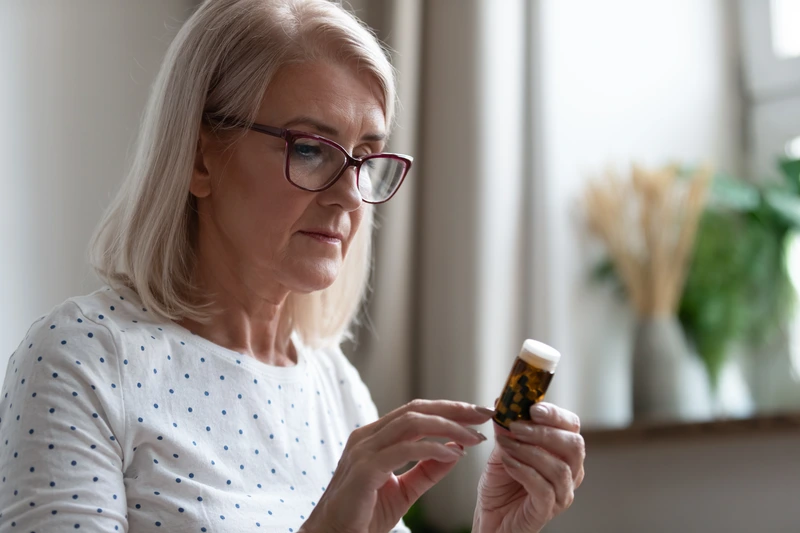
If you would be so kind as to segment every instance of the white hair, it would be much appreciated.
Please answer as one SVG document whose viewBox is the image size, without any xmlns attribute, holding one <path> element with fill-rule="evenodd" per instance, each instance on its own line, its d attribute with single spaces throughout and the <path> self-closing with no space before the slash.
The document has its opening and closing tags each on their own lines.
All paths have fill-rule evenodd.
<svg viewBox="0 0 800 533">
<path fill-rule="evenodd" d="M 392 126 L 396 94 L 394 71 L 381 44 L 366 26 L 336 3 L 326 0 L 205 0 L 182 27 L 169 48 L 150 93 L 137 140 L 134 158 L 121 188 L 99 224 L 91 243 L 91 262 L 99 276 L 111 286 L 125 286 L 135 290 L 147 308 L 165 320 L 207 320 L 214 303 L 201 298 L 193 281 L 195 263 L 194 238 L 198 226 L 195 199 L 189 190 L 202 118 L 206 113 L 219 117 L 235 117 L 246 124 L 254 122 L 266 89 L 280 67 L 293 63 L 322 60 L 357 66 L 357 70 L 373 77 L 381 88 L 387 125 Z M 372 207 L 367 205 L 365 218 L 353 241 L 338 278 L 329 288 L 309 294 L 291 293 L 284 305 L 283 325 L 311 345 L 336 344 L 347 338 L 366 294 L 371 263 Z"/>
</svg>

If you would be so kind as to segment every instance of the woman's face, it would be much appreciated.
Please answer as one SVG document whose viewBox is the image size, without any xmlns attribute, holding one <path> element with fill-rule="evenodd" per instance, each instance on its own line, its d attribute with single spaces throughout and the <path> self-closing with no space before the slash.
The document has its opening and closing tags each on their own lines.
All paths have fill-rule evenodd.
<svg viewBox="0 0 800 533">
<path fill-rule="evenodd" d="M 289 183 L 284 174 L 284 143 L 282 139 L 250 131 L 230 146 L 203 131 L 191 189 L 197 200 L 199 219 L 200 261 L 211 261 L 223 268 L 247 289 L 263 296 L 273 287 L 281 291 L 309 292 L 326 288 L 335 280 L 367 208 L 357 189 L 355 169 L 351 168 L 330 188 L 320 192 L 306 192 Z M 386 130 L 380 87 L 369 76 L 360 76 L 349 66 L 324 63 L 303 63 L 282 68 L 267 89 L 256 121 L 260 124 L 318 134 L 336 141 L 356 157 L 381 151 Z M 338 234 L 332 238 L 318 234 Z"/>
</svg>

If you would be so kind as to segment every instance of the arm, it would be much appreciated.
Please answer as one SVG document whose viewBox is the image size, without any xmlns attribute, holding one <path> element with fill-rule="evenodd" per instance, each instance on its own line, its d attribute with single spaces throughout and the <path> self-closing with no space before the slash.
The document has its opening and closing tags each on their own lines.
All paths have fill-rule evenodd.
<svg viewBox="0 0 800 533">
<path fill-rule="evenodd" d="M 84 316 L 75 304 L 67 303 L 34 325 L 26 338 L 10 359 L 0 402 L 0 504 L 0 533 L 15 531 L 62 531 L 78 529 L 93 531 L 127 531 L 125 488 L 123 482 L 123 452 L 120 442 L 124 429 L 119 368 L 114 340 L 105 326 Z"/>
</svg>

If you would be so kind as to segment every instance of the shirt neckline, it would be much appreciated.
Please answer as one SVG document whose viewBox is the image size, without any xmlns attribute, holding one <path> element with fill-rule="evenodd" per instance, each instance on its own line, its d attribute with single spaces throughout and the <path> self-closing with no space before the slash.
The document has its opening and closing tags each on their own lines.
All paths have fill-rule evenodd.
<svg viewBox="0 0 800 533">
<path fill-rule="evenodd" d="M 290 366 L 279 366 L 266 364 L 250 356 L 217 344 L 195 333 L 175 322 L 170 320 L 158 323 L 165 331 L 169 331 L 176 336 L 179 340 L 220 358 L 235 366 L 241 366 L 260 377 L 276 379 L 285 382 L 289 381 L 294 382 L 302 380 L 308 373 L 308 357 L 310 348 L 303 343 L 298 333 L 293 331 L 290 338 L 294 346 L 297 357 L 297 364 Z M 125 296 L 129 298 L 133 296 L 138 300 L 138 295 L 131 289 L 125 289 Z M 152 317 L 138 316 L 143 319 L 151 319 Z M 138 307 L 134 306 L 135 312 L 138 315 Z M 120 289 L 111 289 L 120 294 Z"/>
</svg>

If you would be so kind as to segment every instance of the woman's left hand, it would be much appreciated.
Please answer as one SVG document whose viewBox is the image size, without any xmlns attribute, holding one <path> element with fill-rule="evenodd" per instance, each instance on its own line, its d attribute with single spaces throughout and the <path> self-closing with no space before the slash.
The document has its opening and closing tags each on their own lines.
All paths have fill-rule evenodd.
<svg viewBox="0 0 800 533">
<path fill-rule="evenodd" d="M 573 413 L 549 403 L 539 403 L 531 408 L 532 422 L 517 421 L 510 425 L 511 432 L 494 423 L 496 444 L 480 480 L 472 532 L 537 533 L 553 518 L 571 505 L 575 490 L 584 479 L 585 442 L 580 434 L 580 419 Z"/>
</svg>

